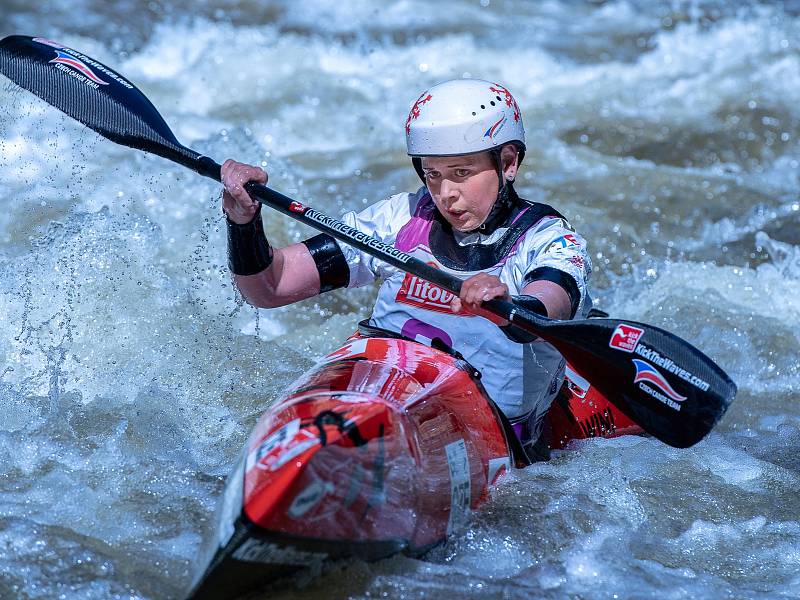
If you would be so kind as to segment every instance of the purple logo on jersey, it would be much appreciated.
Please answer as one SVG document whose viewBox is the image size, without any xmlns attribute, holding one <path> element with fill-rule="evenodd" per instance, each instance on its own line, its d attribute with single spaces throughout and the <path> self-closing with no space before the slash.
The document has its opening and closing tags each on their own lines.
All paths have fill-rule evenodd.
<svg viewBox="0 0 800 600">
<path fill-rule="evenodd" d="M 634 379 L 634 383 L 645 382 L 658 388 L 671 399 L 678 402 L 686 400 L 686 397 L 678 394 L 669 384 L 659 371 L 647 362 L 639 359 L 632 359 L 636 369 L 636 374 Z"/>
<path fill-rule="evenodd" d="M 95 83 L 103 85 L 108 85 L 108 82 L 104 81 L 95 75 L 91 68 L 86 65 L 85 63 L 74 57 L 60 50 L 57 50 L 57 57 L 51 60 L 50 63 L 63 64 L 79 72 Z"/>
</svg>

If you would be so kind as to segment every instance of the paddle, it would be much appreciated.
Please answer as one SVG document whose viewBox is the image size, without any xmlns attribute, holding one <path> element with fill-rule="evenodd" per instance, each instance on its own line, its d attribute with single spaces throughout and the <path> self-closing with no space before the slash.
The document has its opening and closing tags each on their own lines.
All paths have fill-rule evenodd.
<svg viewBox="0 0 800 600">
<path fill-rule="evenodd" d="M 649 325 L 616 319 L 552 321 L 502 300 L 492 300 L 484 305 L 493 313 L 553 344 L 576 369 L 646 431 L 666 443 L 676 447 L 689 447 L 703 438 L 723 415 L 735 396 L 736 386 L 721 368 L 689 343 L 666 331 Z M 179 143 L 157 110 L 137 88 L 113 70 L 79 52 L 45 39 L 22 36 L 9 36 L 0 41 L 0 72 L 17 84 L 114 142 L 153 153 L 192 169 L 204 176 L 220 181 L 220 165 Z M 266 205 L 398 268 L 427 280 L 455 294 L 461 290 L 460 280 L 319 212 L 264 186 L 250 183 L 247 187 L 250 194 Z"/>
</svg>

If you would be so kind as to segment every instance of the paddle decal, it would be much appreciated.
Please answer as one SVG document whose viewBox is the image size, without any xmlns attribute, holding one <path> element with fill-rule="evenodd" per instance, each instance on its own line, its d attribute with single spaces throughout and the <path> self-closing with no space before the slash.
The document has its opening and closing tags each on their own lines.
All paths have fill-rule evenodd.
<svg viewBox="0 0 800 600">
<path fill-rule="evenodd" d="M 86 64 L 64 52 L 59 50 L 56 57 L 49 62 L 58 65 L 65 65 L 78 72 L 96 84 L 103 85 L 107 85 L 109 83 L 99 78 Z"/>
<path fill-rule="evenodd" d="M 66 48 L 63 44 L 44 38 L 36 37 L 38 38 L 33 38 L 33 41 L 43 45 L 46 45 L 60 50 Z"/>
<path fill-rule="evenodd" d="M 351 243 L 356 242 L 389 256 L 402 263 L 407 263 L 412 257 L 406 253 L 346 224 L 313 209 L 305 206 L 298 202 L 293 202 L 289 210 L 302 214 L 305 218 L 326 228 L 331 232 L 338 232 L 350 239 L 346 240 Z"/>
<path fill-rule="evenodd" d="M 99 72 L 118 83 L 129 90 L 134 89 L 134 86 L 100 63 L 87 56 L 60 43 L 44 38 L 32 38 L 34 42 L 54 48 L 57 55 L 49 61 L 54 66 L 94 89 L 98 89 L 100 85 L 106 86 L 110 83 L 102 78 L 96 73 Z"/>
<path fill-rule="evenodd" d="M 677 411 L 681 408 L 679 403 L 687 399 L 679 394 L 675 391 L 657 369 L 645 361 L 638 359 L 631 359 L 636 369 L 634 383 L 638 383 L 641 390 Z M 650 386 L 654 386 L 662 391 L 657 390 Z"/>
<path fill-rule="evenodd" d="M 614 331 L 609 342 L 609 347 L 630 353 L 634 352 L 639 340 L 644 333 L 643 329 L 624 324 L 619 324 Z"/>
<path fill-rule="evenodd" d="M 710 384 L 706 381 L 696 376 L 678 365 L 671 359 L 660 354 L 656 351 L 643 344 L 639 344 L 633 351 L 638 355 L 664 369 L 668 372 L 674 374 L 695 387 L 705 392 L 710 389 Z"/>
</svg>

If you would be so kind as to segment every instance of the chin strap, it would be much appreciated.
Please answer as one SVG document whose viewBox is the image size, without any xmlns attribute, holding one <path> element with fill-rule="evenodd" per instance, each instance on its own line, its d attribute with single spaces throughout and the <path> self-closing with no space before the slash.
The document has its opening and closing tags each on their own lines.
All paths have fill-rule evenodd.
<svg viewBox="0 0 800 600">
<path fill-rule="evenodd" d="M 497 197 L 485 221 L 477 228 L 469 233 L 478 233 L 489 235 L 494 232 L 497 228 L 506 224 L 515 207 L 519 203 L 519 198 L 513 186 L 513 179 L 506 180 L 503 174 L 501 156 L 501 148 L 496 148 L 489 151 L 494 162 L 498 178 L 498 192 Z"/>
</svg>

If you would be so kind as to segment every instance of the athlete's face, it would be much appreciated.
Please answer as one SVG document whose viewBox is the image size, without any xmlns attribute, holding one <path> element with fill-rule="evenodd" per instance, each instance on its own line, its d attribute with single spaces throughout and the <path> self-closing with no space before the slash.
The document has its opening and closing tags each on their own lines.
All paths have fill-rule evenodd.
<svg viewBox="0 0 800 600">
<path fill-rule="evenodd" d="M 439 211 L 455 230 L 465 232 L 476 229 L 486 220 L 497 197 L 499 184 L 497 171 L 489 152 L 452 157 L 422 157 L 421 162 L 427 186 L 435 204 Z"/>
</svg>

